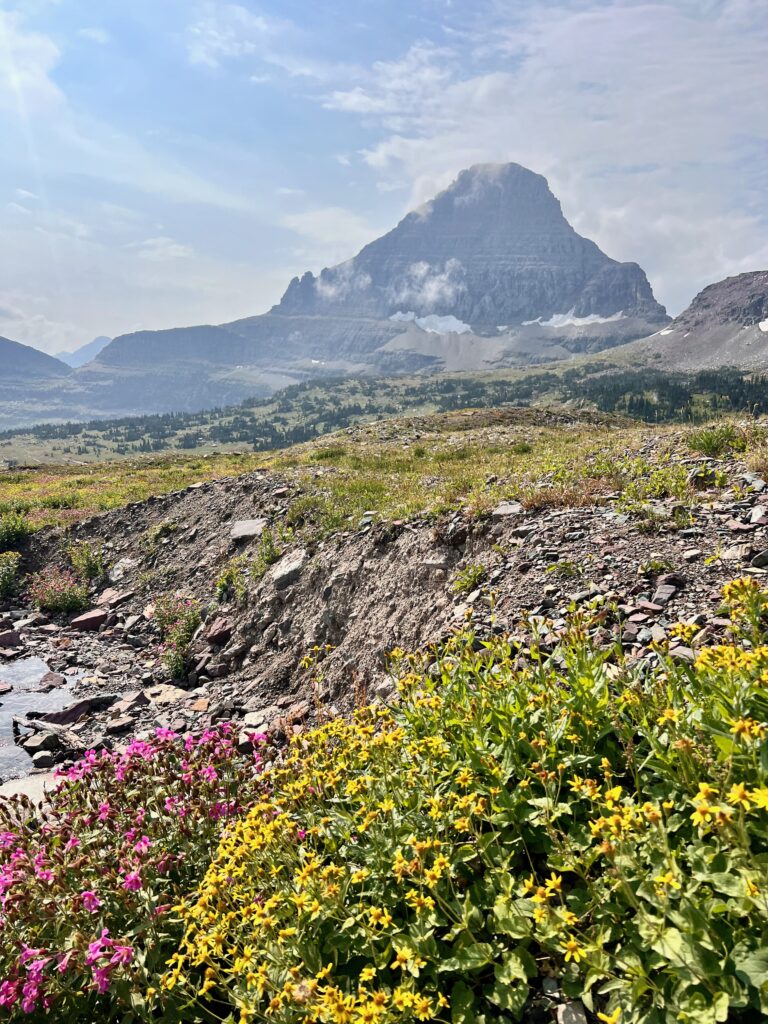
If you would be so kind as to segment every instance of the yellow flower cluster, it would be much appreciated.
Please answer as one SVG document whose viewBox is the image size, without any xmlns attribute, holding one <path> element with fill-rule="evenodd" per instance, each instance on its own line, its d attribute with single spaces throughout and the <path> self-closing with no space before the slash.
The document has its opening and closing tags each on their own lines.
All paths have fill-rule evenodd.
<svg viewBox="0 0 768 1024">
<path fill-rule="evenodd" d="M 743 883 L 743 915 L 764 896 L 768 881 L 745 854 L 745 824 L 765 830 L 768 790 L 759 771 L 759 743 L 765 738 L 763 673 L 768 667 L 768 646 L 701 648 L 694 666 L 665 666 L 650 678 L 567 644 L 586 641 L 583 622 L 553 662 L 500 638 L 479 646 L 472 637 L 457 636 L 436 656 L 399 656 L 401 704 L 393 708 L 370 707 L 348 720 L 333 720 L 293 740 L 282 760 L 264 774 L 264 799 L 229 827 L 199 888 L 177 911 L 185 923 L 185 937 L 164 978 L 167 991 L 181 985 L 200 1000 L 227 992 L 246 1022 L 255 1019 L 283 1024 L 376 1024 L 380 1021 L 446 1019 L 447 996 L 475 962 L 489 966 L 499 947 L 516 956 L 521 941 L 574 972 L 601 971 L 609 960 L 608 944 L 619 928 L 616 909 L 627 892 L 665 927 L 663 916 L 692 898 L 692 862 L 704 843 L 716 844 L 722 862 L 730 855 Z M 616 1024 L 622 1011 L 606 1009 L 597 1019 Z M 752 585 L 732 590 L 733 602 L 753 595 Z M 518 965 L 516 978 L 525 987 L 525 970 Z"/>
</svg>

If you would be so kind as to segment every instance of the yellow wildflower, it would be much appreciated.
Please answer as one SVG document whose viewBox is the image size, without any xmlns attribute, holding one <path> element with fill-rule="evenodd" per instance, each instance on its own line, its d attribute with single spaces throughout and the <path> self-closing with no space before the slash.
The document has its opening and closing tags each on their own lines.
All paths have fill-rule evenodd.
<svg viewBox="0 0 768 1024">
<path fill-rule="evenodd" d="M 728 803 L 734 806 L 739 806 L 748 809 L 751 802 L 745 783 L 741 782 L 732 785 L 726 798 Z"/>
<path fill-rule="evenodd" d="M 573 960 L 575 963 L 579 963 L 585 954 L 585 950 L 575 938 L 572 936 L 561 946 L 565 953 L 565 958 L 566 962 Z"/>
</svg>

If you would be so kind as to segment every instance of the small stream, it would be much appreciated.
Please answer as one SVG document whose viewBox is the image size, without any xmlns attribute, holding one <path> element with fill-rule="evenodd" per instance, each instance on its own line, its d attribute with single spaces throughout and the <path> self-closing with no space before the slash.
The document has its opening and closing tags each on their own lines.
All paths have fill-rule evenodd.
<svg viewBox="0 0 768 1024">
<path fill-rule="evenodd" d="M 0 783 L 27 775 L 32 767 L 31 758 L 13 741 L 12 720 L 13 715 L 23 716 L 29 711 L 49 712 L 59 710 L 72 700 L 72 683 L 65 684 L 46 693 L 35 692 L 35 688 L 50 668 L 41 658 L 31 657 L 7 664 L 0 665 L 0 681 L 13 685 L 13 691 L 0 697 Z"/>
</svg>

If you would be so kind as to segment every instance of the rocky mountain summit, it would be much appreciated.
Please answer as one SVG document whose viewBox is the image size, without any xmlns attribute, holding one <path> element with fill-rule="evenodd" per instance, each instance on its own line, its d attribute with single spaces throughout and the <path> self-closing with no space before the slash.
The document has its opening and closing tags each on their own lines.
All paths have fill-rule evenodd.
<svg viewBox="0 0 768 1024">
<path fill-rule="evenodd" d="M 568 318 L 636 317 L 652 322 L 666 320 L 665 309 L 656 301 L 644 272 L 636 263 L 619 263 L 606 256 L 595 243 L 577 234 L 565 218 L 544 177 L 512 162 L 505 165 L 476 165 L 462 172 L 450 187 L 403 219 L 393 230 L 363 248 L 356 257 L 338 266 L 294 279 L 273 313 L 284 315 L 334 315 L 383 319 L 400 316 L 453 318 L 453 322 L 433 325 L 446 333 L 470 329 L 496 332 L 499 327 Z"/>
<path fill-rule="evenodd" d="M 49 417 L 79 418 L 165 411 L 192 411 L 266 394 L 284 386 L 316 377 L 472 370 L 529 365 L 569 358 L 573 353 L 597 351 L 651 334 L 669 320 L 637 263 L 618 263 L 572 229 L 544 178 L 516 164 L 475 166 L 461 173 L 452 185 L 344 264 L 292 280 L 281 301 L 269 313 L 224 324 L 138 332 L 116 338 L 44 401 L 27 410 L 15 410 L 16 425 Z"/>
<path fill-rule="evenodd" d="M 671 323 L 651 337 L 628 346 L 626 352 L 639 361 L 655 361 L 670 369 L 693 370 L 730 366 L 746 369 L 768 369 L 768 271 L 756 271 L 731 277 L 705 287 L 694 299 L 688 308 Z"/>
</svg>

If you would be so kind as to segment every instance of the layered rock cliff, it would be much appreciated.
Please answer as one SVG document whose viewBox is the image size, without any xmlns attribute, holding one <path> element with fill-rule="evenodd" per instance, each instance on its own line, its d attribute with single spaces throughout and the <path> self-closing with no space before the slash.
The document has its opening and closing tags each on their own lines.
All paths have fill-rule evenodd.
<svg viewBox="0 0 768 1024">
<path fill-rule="evenodd" d="M 636 263 L 618 263 L 603 253 L 595 243 L 577 234 L 567 221 L 545 178 L 517 164 L 475 166 L 461 173 L 453 184 L 423 207 L 408 214 L 392 231 L 363 248 L 356 257 L 315 277 L 311 272 L 293 280 L 273 314 L 331 315 L 385 319 L 407 311 L 420 316 L 452 316 L 480 331 L 570 314 L 574 318 L 623 316 L 663 322 L 666 311 L 655 299 L 646 276 Z"/>
</svg>

